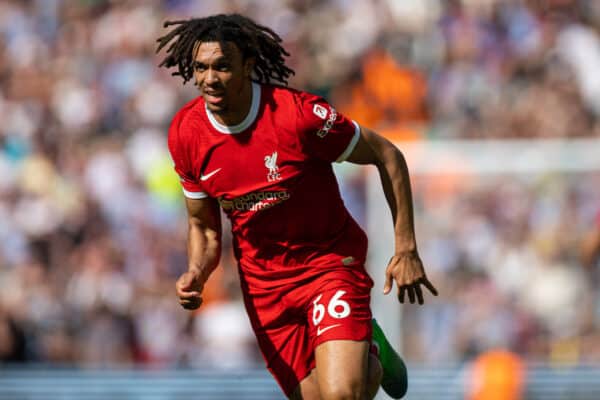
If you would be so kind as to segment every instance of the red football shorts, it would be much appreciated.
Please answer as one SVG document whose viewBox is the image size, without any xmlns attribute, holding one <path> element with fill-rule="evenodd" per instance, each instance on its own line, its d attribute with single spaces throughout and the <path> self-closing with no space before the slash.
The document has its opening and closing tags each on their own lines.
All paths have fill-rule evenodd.
<svg viewBox="0 0 600 400">
<path fill-rule="evenodd" d="M 315 366 L 314 349 L 321 343 L 331 340 L 340 340 L 371 341 L 371 329 L 370 290 L 374 283 L 361 266 L 360 269 L 352 269 L 328 272 L 300 284 L 288 285 L 277 290 L 257 291 L 250 289 L 251 296 L 243 283 L 245 305 L 260 347 L 268 368 L 286 395 L 290 396 L 297 386 L 311 371 Z"/>
</svg>

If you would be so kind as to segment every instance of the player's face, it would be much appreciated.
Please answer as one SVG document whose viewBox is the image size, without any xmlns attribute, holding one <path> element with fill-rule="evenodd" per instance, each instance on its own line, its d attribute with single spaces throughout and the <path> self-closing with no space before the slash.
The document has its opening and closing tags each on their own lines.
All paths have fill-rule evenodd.
<svg viewBox="0 0 600 400">
<path fill-rule="evenodd" d="M 244 60 L 241 51 L 232 43 L 227 42 L 224 50 L 218 42 L 204 42 L 199 45 L 196 52 L 194 64 L 194 75 L 197 86 L 200 90 L 209 110 L 216 114 L 224 116 L 233 113 L 247 111 L 250 100 L 245 94 L 251 93 L 251 84 L 252 59 Z"/>
</svg>

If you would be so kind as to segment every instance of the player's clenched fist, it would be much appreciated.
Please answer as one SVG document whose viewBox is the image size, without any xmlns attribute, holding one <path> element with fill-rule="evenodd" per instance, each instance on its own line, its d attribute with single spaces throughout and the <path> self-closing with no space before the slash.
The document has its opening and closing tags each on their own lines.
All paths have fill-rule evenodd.
<svg viewBox="0 0 600 400">
<path fill-rule="evenodd" d="M 180 276 L 176 283 L 176 291 L 179 298 L 179 303 L 186 309 L 190 310 L 197 309 L 203 302 L 201 294 L 203 289 L 204 283 L 200 272 L 196 270 L 189 270 Z"/>
</svg>

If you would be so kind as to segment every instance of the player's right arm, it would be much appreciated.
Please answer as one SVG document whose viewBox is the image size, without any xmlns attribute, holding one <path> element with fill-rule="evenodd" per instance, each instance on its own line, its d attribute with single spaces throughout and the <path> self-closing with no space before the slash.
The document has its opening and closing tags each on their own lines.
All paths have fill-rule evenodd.
<svg viewBox="0 0 600 400">
<path fill-rule="evenodd" d="M 180 276 L 176 283 L 176 291 L 181 305 L 186 309 L 196 309 L 201 305 L 203 287 L 210 275 L 218 265 L 221 252 L 221 219 L 219 207 L 217 200 L 207 197 L 200 199 L 185 198 L 188 215 L 188 270 Z"/>
<path fill-rule="evenodd" d="M 174 163 L 175 172 L 179 175 L 185 197 L 188 216 L 188 270 L 180 276 L 176 283 L 176 292 L 181 305 L 187 309 L 196 309 L 201 305 L 203 288 L 209 276 L 219 263 L 221 248 L 221 219 L 218 201 L 207 194 L 198 175 L 197 167 L 192 160 L 196 159 L 199 149 L 193 139 L 197 133 L 198 127 L 193 124 L 194 120 L 186 117 L 193 108 L 196 102 L 190 102 L 175 115 L 170 125 L 168 139 L 168 148 Z"/>
</svg>

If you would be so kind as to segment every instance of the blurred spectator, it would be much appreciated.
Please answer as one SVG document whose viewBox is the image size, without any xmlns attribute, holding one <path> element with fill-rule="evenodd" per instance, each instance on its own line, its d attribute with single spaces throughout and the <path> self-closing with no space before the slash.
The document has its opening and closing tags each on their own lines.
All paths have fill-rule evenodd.
<svg viewBox="0 0 600 400">
<path fill-rule="evenodd" d="M 0 311 L 0 362 L 4 363 L 7 362 L 22 362 L 26 360 L 25 347 L 25 340 L 24 333 L 11 317 Z"/>
<path fill-rule="evenodd" d="M 521 358 L 517 355 L 508 351 L 495 349 L 482 354 L 473 362 L 470 372 L 469 386 L 467 389 L 467 398 L 470 400 L 518 400 L 524 398 L 525 366 Z"/>
<path fill-rule="evenodd" d="M 582 239 L 581 250 L 581 260 L 583 265 L 594 270 L 600 260 L 600 211 L 594 221 L 585 233 Z"/>
</svg>

